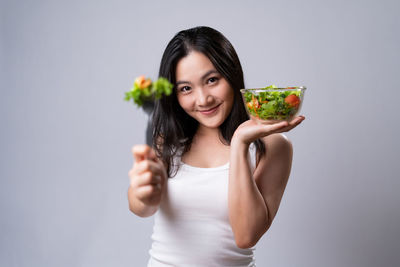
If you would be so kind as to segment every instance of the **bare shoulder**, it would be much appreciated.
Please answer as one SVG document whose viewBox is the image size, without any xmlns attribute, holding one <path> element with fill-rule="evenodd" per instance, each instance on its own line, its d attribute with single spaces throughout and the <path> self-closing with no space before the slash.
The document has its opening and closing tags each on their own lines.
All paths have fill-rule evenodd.
<svg viewBox="0 0 400 267">
<path fill-rule="evenodd" d="M 264 144 L 270 148 L 270 149 L 279 150 L 277 151 L 284 150 L 281 152 L 287 152 L 292 150 L 292 144 L 290 140 L 289 140 L 287 136 L 281 133 L 277 133 L 265 137 L 263 138 Z"/>
<path fill-rule="evenodd" d="M 265 145 L 266 149 L 266 154 L 261 158 L 258 159 L 260 160 L 272 159 L 280 160 L 291 159 L 293 151 L 293 147 L 291 142 L 287 136 L 281 133 L 277 133 L 275 134 L 269 135 L 261 139 Z"/>
</svg>

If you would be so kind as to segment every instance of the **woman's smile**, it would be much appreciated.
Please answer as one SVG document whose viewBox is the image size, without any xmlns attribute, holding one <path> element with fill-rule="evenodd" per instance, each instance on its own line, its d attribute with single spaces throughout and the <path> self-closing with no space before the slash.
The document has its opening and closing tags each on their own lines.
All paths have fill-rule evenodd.
<svg viewBox="0 0 400 267">
<path fill-rule="evenodd" d="M 205 109 L 199 110 L 200 113 L 204 115 L 212 115 L 217 112 L 219 107 L 222 104 L 219 104 L 214 107 L 209 109 Z"/>
</svg>

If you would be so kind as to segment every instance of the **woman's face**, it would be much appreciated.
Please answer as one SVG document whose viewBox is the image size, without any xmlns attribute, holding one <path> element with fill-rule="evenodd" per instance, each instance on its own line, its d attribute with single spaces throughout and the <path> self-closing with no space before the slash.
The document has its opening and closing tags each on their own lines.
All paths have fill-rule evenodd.
<svg viewBox="0 0 400 267">
<path fill-rule="evenodd" d="M 217 128 L 223 123 L 231 111 L 234 100 L 234 95 L 233 90 L 226 79 L 218 72 L 210 60 L 203 54 L 196 51 L 192 51 L 178 62 L 176 69 L 176 90 L 178 102 L 185 112 L 199 122 L 201 126 L 209 128 Z"/>
</svg>

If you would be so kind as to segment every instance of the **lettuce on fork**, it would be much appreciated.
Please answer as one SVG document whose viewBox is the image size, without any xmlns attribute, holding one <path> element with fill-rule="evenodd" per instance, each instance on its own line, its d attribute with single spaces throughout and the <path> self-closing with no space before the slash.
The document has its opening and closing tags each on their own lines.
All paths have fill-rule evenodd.
<svg viewBox="0 0 400 267">
<path fill-rule="evenodd" d="M 140 107 L 147 101 L 153 101 L 159 99 L 164 95 L 170 95 L 172 92 L 173 86 L 165 77 L 161 77 L 154 82 L 149 78 L 142 75 L 136 78 L 133 86 L 129 92 L 125 92 L 125 96 L 124 100 L 129 101 L 132 99 L 135 104 Z"/>
</svg>

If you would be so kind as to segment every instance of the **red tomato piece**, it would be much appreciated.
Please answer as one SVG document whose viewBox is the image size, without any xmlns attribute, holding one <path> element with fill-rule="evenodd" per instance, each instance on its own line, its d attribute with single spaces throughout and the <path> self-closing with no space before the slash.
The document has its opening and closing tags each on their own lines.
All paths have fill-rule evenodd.
<svg viewBox="0 0 400 267">
<path fill-rule="evenodd" d="M 291 107 L 293 107 L 298 108 L 298 107 L 300 103 L 300 98 L 298 96 L 291 94 L 293 95 L 290 95 L 285 98 L 285 102 Z"/>
</svg>

